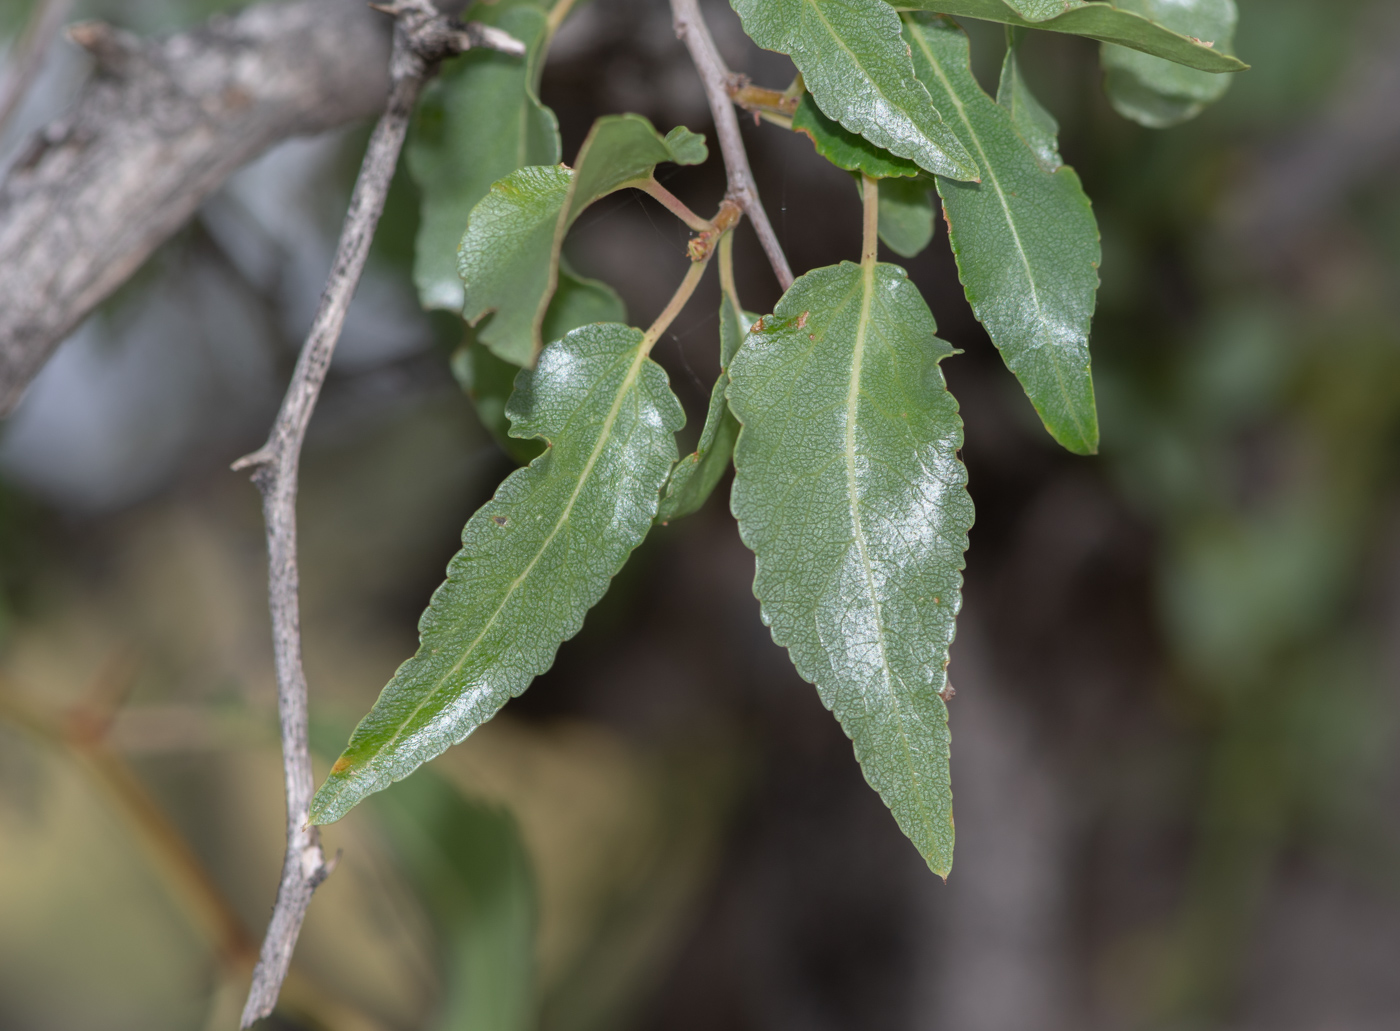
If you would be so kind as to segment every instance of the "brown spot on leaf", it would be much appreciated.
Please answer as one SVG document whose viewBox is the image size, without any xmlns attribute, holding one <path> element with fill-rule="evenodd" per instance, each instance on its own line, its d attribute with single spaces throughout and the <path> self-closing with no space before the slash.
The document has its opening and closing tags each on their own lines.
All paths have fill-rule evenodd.
<svg viewBox="0 0 1400 1031">
<path fill-rule="evenodd" d="M 508 521 L 507 517 L 499 515 L 493 517 L 493 522 L 498 526 L 502 527 L 506 525 Z"/>
<path fill-rule="evenodd" d="M 352 760 L 348 756 L 343 754 L 336 761 L 333 765 L 330 772 L 332 776 L 343 773 L 351 768 L 353 764 Z"/>
</svg>

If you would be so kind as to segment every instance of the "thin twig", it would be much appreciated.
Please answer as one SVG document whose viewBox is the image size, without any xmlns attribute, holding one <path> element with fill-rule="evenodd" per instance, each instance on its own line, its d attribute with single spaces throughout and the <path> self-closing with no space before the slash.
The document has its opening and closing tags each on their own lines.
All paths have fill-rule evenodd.
<svg viewBox="0 0 1400 1031">
<path fill-rule="evenodd" d="M 711 222 L 696 213 L 653 177 L 626 183 L 649 195 L 694 231 L 702 232 L 712 227 Z"/>
<path fill-rule="evenodd" d="M 749 164 L 738 122 L 729 93 L 732 78 L 699 11 L 697 0 L 670 0 L 676 34 L 686 45 L 705 88 L 726 168 L 730 194 L 750 217 L 781 288 L 786 291 L 795 278 L 761 202 Z"/>
<path fill-rule="evenodd" d="M 307 686 L 302 662 L 298 596 L 299 582 L 295 510 L 300 453 L 305 434 L 380 218 L 416 99 L 428 70 L 445 57 L 482 44 L 521 56 L 525 48 L 505 33 L 478 25 L 461 26 L 440 15 L 429 0 L 400 0 L 395 6 L 378 8 L 396 17 L 388 103 L 371 137 L 350 201 L 330 276 L 269 440 L 260 450 L 239 460 L 233 468 L 254 470 L 252 479 L 262 493 L 269 554 L 269 604 L 272 623 L 287 802 L 287 850 L 276 902 L 242 1017 L 242 1028 L 273 1012 L 312 893 L 331 870 L 322 851 L 318 829 L 308 824 L 314 785 L 308 739 Z"/>
<path fill-rule="evenodd" d="M 40 0 L 33 10 L 21 36 L 14 46 L 0 81 L 0 130 L 4 129 L 40 71 L 49 48 L 71 7 L 71 0 Z"/>
</svg>

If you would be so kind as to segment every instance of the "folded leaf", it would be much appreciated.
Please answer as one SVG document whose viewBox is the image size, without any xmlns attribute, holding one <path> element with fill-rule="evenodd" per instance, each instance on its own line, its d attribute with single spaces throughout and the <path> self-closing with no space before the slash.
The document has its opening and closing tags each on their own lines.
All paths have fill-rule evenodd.
<svg viewBox="0 0 1400 1031">
<path fill-rule="evenodd" d="M 465 297 L 456 267 L 457 249 L 473 207 L 486 195 L 492 183 L 525 165 L 554 165 L 561 159 L 556 117 L 538 101 L 537 90 L 546 37 L 546 15 L 536 5 L 517 2 L 478 6 L 473 16 L 505 31 L 527 45 L 525 60 L 480 47 L 443 63 L 440 73 L 424 87 L 405 148 L 405 161 L 421 193 L 421 212 L 414 267 L 414 281 L 424 308 L 460 311 Z"/>
<path fill-rule="evenodd" d="M 935 336 L 935 321 L 917 290 L 898 266 L 871 263 L 820 268 L 796 280 L 772 314 L 755 324 L 731 366 L 730 405 L 743 426 L 736 447 L 732 506 L 743 540 L 758 556 L 754 587 L 765 623 L 850 736 L 864 772 L 933 870 L 948 875 L 954 840 L 944 685 L 973 510 L 957 451 L 962 443 L 962 425 L 937 363 L 953 350 Z"/>
<path fill-rule="evenodd" d="M 1012 121 L 1018 132 L 1035 153 L 1042 168 L 1048 172 L 1055 172 L 1063 163 L 1058 148 L 1059 125 L 1052 114 L 1041 105 L 1030 90 L 1021 72 L 1017 55 L 1017 48 L 1026 31 L 1007 26 L 1007 48 L 1000 77 L 996 101 L 1011 114 Z"/>
<path fill-rule="evenodd" d="M 1096 452 L 1099 436 L 1087 339 L 1098 285 L 1099 235 L 1090 205 L 1075 172 L 1067 166 L 1045 173 L 1032 149 L 1016 131 L 1010 113 L 984 93 L 971 73 L 968 38 L 953 22 L 936 16 L 911 13 L 903 15 L 917 73 L 951 113 L 950 122 L 985 169 L 980 185 L 938 179 L 952 246 L 968 300 L 1054 438 L 1070 450 L 1084 454 Z"/>
<path fill-rule="evenodd" d="M 1100 55 L 1105 74 L 1104 86 L 1111 103 L 1120 114 L 1151 128 L 1165 128 L 1193 118 L 1209 104 L 1221 99 L 1232 79 L 1195 70 L 1116 45 L 1104 44 Z M 1215 50 L 1232 53 L 1237 14 L 1234 0 L 1117 0 L 1121 8 L 1138 13 L 1184 35 L 1213 42 Z"/>
<path fill-rule="evenodd" d="M 915 78 L 894 11 L 880 0 L 730 0 L 749 36 L 762 47 L 791 55 L 818 107 L 830 118 L 878 146 L 933 172 L 968 181 L 978 178 L 978 167 L 946 124 L 924 88 Z"/>
<path fill-rule="evenodd" d="M 1205 40 L 1198 42 L 1129 10 L 1104 2 L 1072 2 L 1063 14 L 1043 20 L 1025 17 L 1007 0 L 891 0 L 900 9 L 913 9 L 988 20 L 1012 25 L 1073 34 L 1123 46 L 1206 72 L 1220 73 L 1245 70 L 1248 66 L 1238 59 L 1206 44 L 1215 41 Z"/>
<path fill-rule="evenodd" d="M 624 325 L 585 326 L 544 350 L 536 367 L 520 376 L 508 410 L 516 437 L 539 437 L 550 445 L 531 465 L 512 473 L 463 529 L 463 548 L 449 563 L 446 583 L 438 588 L 420 622 L 420 649 L 400 668 L 360 725 L 313 800 L 312 818 L 317 824 L 335 821 L 366 796 L 403 777 L 472 732 L 551 665 L 559 644 L 573 635 L 652 524 L 662 487 L 677 456 L 674 436 L 685 418 L 662 369 L 645 356 L 643 333 Z"/>
<path fill-rule="evenodd" d="M 479 339 L 502 358 L 520 366 L 530 364 L 546 341 L 543 330 L 557 284 L 560 253 L 567 230 L 587 206 L 620 188 L 651 176 L 655 165 L 666 160 L 687 165 L 703 162 L 707 154 L 703 138 L 679 126 L 663 138 L 643 116 L 630 114 L 598 118 L 581 148 L 572 171 L 564 166 L 523 168 L 493 185 L 489 194 L 474 208 L 459 250 L 458 270 L 465 287 L 464 318 L 474 324 L 493 311 L 491 322 L 482 328 Z"/>
<path fill-rule="evenodd" d="M 895 253 L 906 258 L 913 258 L 928 246 L 934 236 L 934 214 L 930 196 L 931 184 L 927 179 L 884 179 L 879 182 L 878 225 L 879 238 Z"/>
<path fill-rule="evenodd" d="M 741 310 L 728 292 L 722 294 L 719 314 L 721 371 L 712 392 L 705 422 L 694 452 L 681 459 L 672 472 L 664 491 L 656 521 L 666 523 L 697 511 L 709 497 L 730 463 L 739 426 L 727 405 L 728 367 L 755 317 Z"/>
</svg>

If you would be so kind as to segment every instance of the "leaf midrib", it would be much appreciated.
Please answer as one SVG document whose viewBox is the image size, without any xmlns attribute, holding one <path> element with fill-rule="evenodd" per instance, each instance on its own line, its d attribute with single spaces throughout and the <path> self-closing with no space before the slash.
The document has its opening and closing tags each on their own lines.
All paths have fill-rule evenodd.
<svg viewBox="0 0 1400 1031">
<path fill-rule="evenodd" d="M 449 671 L 441 676 L 421 703 L 400 722 L 393 737 L 374 751 L 369 758 L 377 756 L 398 742 L 407 728 L 447 684 L 448 680 L 460 672 L 464 664 L 494 625 L 516 590 L 528 577 L 569 519 L 576 502 L 588 480 L 604 447 L 610 438 L 614 424 L 647 356 L 643 341 L 636 346 L 637 353 L 618 391 L 601 430 L 598 441 L 586 462 L 577 484 L 554 527 L 539 548 L 527 566 L 508 588 L 500 603 L 481 631 Z"/>
<path fill-rule="evenodd" d="M 855 455 L 855 437 L 866 337 L 868 331 L 874 288 L 875 260 L 862 262 L 862 300 L 853 351 L 847 401 L 844 447 L 847 476 L 847 495 L 852 528 L 875 618 L 881 667 L 890 704 L 894 711 L 908 768 L 913 772 L 916 768 L 901 706 L 894 687 L 895 675 L 889 664 L 882 609 L 879 600 L 859 509 Z M 929 808 L 923 792 L 922 782 L 914 772 L 915 791 L 919 799 L 918 811 L 926 832 L 932 838 L 936 836 L 931 822 L 926 814 Z M 862 700 L 869 716 L 869 695 L 862 691 Z"/>
<path fill-rule="evenodd" d="M 917 30 L 911 33 L 935 73 L 943 84 L 986 168 L 987 175 L 996 191 L 1006 222 L 1016 246 L 1018 256 L 1024 269 L 1041 330 L 1052 344 L 1053 340 L 1047 325 L 1038 285 L 997 173 L 984 148 L 979 134 L 968 117 L 965 107 L 942 67 L 921 33 Z M 1088 440 L 1088 429 L 1081 423 L 1062 370 L 1062 363 L 1052 346 L 1048 351 L 1065 407 L 1082 439 Z"/>
</svg>

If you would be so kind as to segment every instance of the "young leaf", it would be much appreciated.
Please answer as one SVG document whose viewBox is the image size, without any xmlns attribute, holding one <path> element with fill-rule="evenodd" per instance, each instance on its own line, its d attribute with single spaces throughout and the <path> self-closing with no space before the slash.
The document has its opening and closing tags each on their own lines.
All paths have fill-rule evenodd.
<svg viewBox="0 0 1400 1031">
<path fill-rule="evenodd" d="M 863 137 L 850 131 L 821 112 L 810 94 L 804 92 L 798 107 L 792 117 L 792 128 L 810 137 L 819 154 L 838 167 L 850 171 L 863 173 L 874 178 L 919 176 L 922 170 L 917 163 L 897 156 L 871 143 Z"/>
<path fill-rule="evenodd" d="M 674 434 L 685 420 L 663 370 L 646 356 L 642 331 L 607 323 L 578 329 L 543 351 L 536 367 L 520 375 L 508 410 L 515 436 L 544 438 L 549 448 L 529 466 L 512 473 L 464 528 L 461 548 L 420 622 L 420 649 L 400 668 L 360 725 L 313 800 L 312 818 L 317 824 L 335 821 L 366 796 L 403 777 L 473 731 L 551 665 L 559 644 L 579 631 L 586 613 L 646 534 L 657 510 L 660 490 L 677 456 Z"/>
<path fill-rule="evenodd" d="M 1064 13 L 1044 20 L 1026 18 L 1007 0 L 891 0 L 896 7 L 983 19 L 1012 25 L 1080 35 L 1104 42 L 1117 44 L 1206 72 L 1219 73 L 1245 70 L 1248 66 L 1238 59 L 1207 44 L 1209 40 L 1199 42 L 1115 4 L 1072 0 Z"/>
<path fill-rule="evenodd" d="M 796 280 L 772 314 L 755 324 L 731 366 L 729 401 L 742 426 L 736 449 L 732 506 L 743 540 L 758 556 L 754 587 L 766 624 L 851 737 L 862 769 L 933 870 L 946 877 L 951 866 L 953 837 L 946 712 L 942 696 L 973 509 L 957 452 L 962 442 L 962 424 L 937 364 L 953 350 L 936 337 L 933 316 L 902 268 L 873 263 L 820 268 Z"/>
<path fill-rule="evenodd" d="M 474 208 L 459 250 L 458 269 L 465 286 L 464 317 L 475 325 L 486 313 L 495 312 L 489 324 L 483 327 L 479 338 L 502 358 L 521 366 L 531 363 L 545 342 L 544 328 L 557 283 L 560 250 L 568 229 L 587 206 L 630 183 L 649 178 L 658 162 L 703 163 L 707 154 L 703 138 L 679 126 L 663 138 L 643 116 L 630 114 L 598 118 L 581 148 L 572 171 L 562 166 L 523 168 L 492 186 L 490 193 Z"/>
<path fill-rule="evenodd" d="M 755 317 L 741 310 L 726 291 L 722 296 L 719 315 L 721 372 L 712 391 L 705 422 L 695 451 L 681 459 L 672 472 L 664 491 L 656 521 L 666 523 L 697 511 L 707 500 L 730 463 L 734 442 L 738 433 L 738 423 L 727 406 L 728 367 Z"/>
<path fill-rule="evenodd" d="M 421 192 L 421 212 L 413 275 L 424 308 L 460 311 L 465 297 L 456 268 L 456 252 L 473 207 L 486 195 L 492 183 L 525 165 L 554 165 L 560 160 L 560 144 L 555 115 L 538 101 L 537 90 L 547 32 L 545 14 L 535 5 L 518 2 L 479 6 L 473 16 L 502 29 L 527 45 L 525 60 L 482 47 L 442 63 L 441 72 L 424 87 L 405 148 L 405 162 Z"/>
<path fill-rule="evenodd" d="M 1099 236 L 1093 213 L 1075 172 L 1066 165 L 1048 175 L 1013 125 L 1010 114 L 982 91 L 971 72 L 968 40 L 964 32 L 948 19 L 912 13 L 903 16 L 918 75 L 951 113 L 951 123 L 984 167 L 984 180 L 978 185 L 938 179 L 950 238 L 968 300 L 1054 438 L 1070 450 L 1083 454 L 1096 452 L 1099 436 L 1087 340 L 1098 286 Z"/>
<path fill-rule="evenodd" d="M 1008 111 L 1018 132 L 1036 155 L 1038 162 L 1045 171 L 1052 173 L 1064 164 L 1058 149 L 1058 124 L 1052 114 L 1041 105 L 1030 90 L 1021 72 L 1017 55 L 1017 47 L 1026 30 L 1007 26 L 1007 48 L 1001 72 L 996 102 Z"/>
<path fill-rule="evenodd" d="M 882 0 L 730 0 L 749 36 L 762 47 L 791 55 L 817 105 L 827 116 L 883 149 L 910 160 L 929 171 L 964 180 L 976 180 L 979 168 L 946 124 L 925 89 L 914 76 L 906 47 L 899 35 L 899 18 Z"/>
<path fill-rule="evenodd" d="M 928 246 L 934 236 L 934 215 L 930 194 L 931 184 L 925 179 L 884 179 L 879 182 L 878 228 L 879 238 L 894 252 L 905 258 L 913 258 Z"/>
<path fill-rule="evenodd" d="M 1151 128 L 1165 128 L 1193 118 L 1227 91 L 1231 78 L 1216 76 L 1111 44 L 1103 44 L 1100 60 L 1105 70 L 1105 89 L 1114 108 L 1122 115 Z M 1212 41 L 1215 49 L 1225 53 L 1232 52 L 1237 13 L 1234 0 L 1119 0 L 1120 7 L 1136 12 L 1186 36 Z"/>
</svg>

